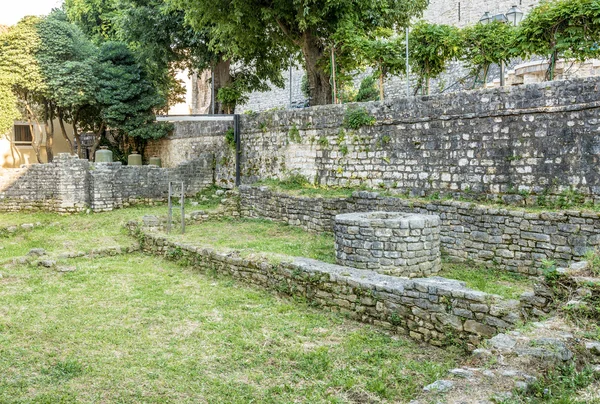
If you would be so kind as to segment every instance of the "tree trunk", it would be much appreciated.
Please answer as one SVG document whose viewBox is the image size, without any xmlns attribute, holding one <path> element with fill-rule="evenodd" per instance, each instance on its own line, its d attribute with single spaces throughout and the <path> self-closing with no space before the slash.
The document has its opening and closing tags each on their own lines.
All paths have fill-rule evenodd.
<svg viewBox="0 0 600 404">
<path fill-rule="evenodd" d="M 28 120 L 29 125 L 32 138 L 32 147 L 36 155 L 37 162 L 41 164 L 42 162 L 40 150 L 40 146 L 34 129 L 33 122 L 35 121 L 39 128 L 41 134 L 41 126 L 37 120 L 35 115 L 28 102 L 25 100 L 25 107 L 27 112 Z"/>
<path fill-rule="evenodd" d="M 103 123 L 102 123 L 99 129 L 95 134 L 95 140 L 90 151 L 89 161 L 95 161 L 95 153 L 104 135 L 105 128 L 105 124 Z"/>
<path fill-rule="evenodd" d="M 48 163 L 52 162 L 53 158 L 53 148 L 52 150 L 53 142 L 53 126 L 51 112 L 51 108 L 48 102 L 44 102 L 44 131 L 46 135 L 46 149 L 47 161 Z"/>
<path fill-rule="evenodd" d="M 49 122 L 50 122 L 49 127 L 46 128 L 46 148 L 47 162 L 50 163 L 53 161 L 54 153 L 53 155 L 53 150 L 54 128 L 54 124 L 52 120 L 52 117 L 50 117 Z"/>
<path fill-rule="evenodd" d="M 211 69 L 207 69 L 200 72 L 194 71 L 192 75 L 192 114 L 211 114 L 211 86 L 210 82 L 211 76 Z"/>
<path fill-rule="evenodd" d="M 68 144 L 70 149 L 71 154 L 76 154 L 75 149 L 73 143 L 70 138 L 69 138 L 65 128 L 62 109 L 59 108 L 58 111 L 58 116 L 57 116 L 61 130 L 61 132 L 65 140 Z M 74 130 L 75 132 L 75 120 L 73 123 Z"/>
<path fill-rule="evenodd" d="M 381 73 L 379 79 L 379 95 L 380 101 L 384 101 L 384 78 L 383 73 Z"/>
<path fill-rule="evenodd" d="M 230 69 L 231 62 L 228 58 L 227 60 L 220 60 L 214 67 L 214 79 L 215 113 L 218 114 L 223 114 L 227 113 L 225 106 L 217 99 L 219 89 L 227 86 L 232 83 L 232 79 Z M 212 112 L 212 105 L 211 110 Z"/>
<path fill-rule="evenodd" d="M 302 51 L 305 61 L 306 72 L 310 89 L 311 98 L 310 103 L 311 106 L 320 105 L 332 104 L 332 87 L 329 75 L 318 66 L 324 55 L 325 49 L 319 42 L 318 38 L 316 38 L 308 31 L 302 34 L 301 43 Z"/>
</svg>

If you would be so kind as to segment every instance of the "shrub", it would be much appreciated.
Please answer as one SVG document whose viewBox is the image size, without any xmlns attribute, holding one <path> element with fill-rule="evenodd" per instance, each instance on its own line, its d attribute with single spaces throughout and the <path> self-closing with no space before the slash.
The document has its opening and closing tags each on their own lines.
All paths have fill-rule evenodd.
<svg viewBox="0 0 600 404">
<path fill-rule="evenodd" d="M 357 130 L 364 126 L 373 126 L 376 122 L 375 117 L 369 114 L 365 107 L 358 108 L 349 108 L 346 110 L 344 119 L 343 126 L 348 129 L 353 129 Z"/>
<path fill-rule="evenodd" d="M 235 141 L 235 133 L 233 128 L 229 128 L 225 134 L 225 141 L 227 145 L 233 149 L 235 149 L 236 146 Z"/>
<path fill-rule="evenodd" d="M 369 75 L 362 80 L 356 97 L 356 101 L 359 102 L 375 101 L 379 100 L 379 92 L 377 86 L 376 80 L 373 75 Z"/>
</svg>

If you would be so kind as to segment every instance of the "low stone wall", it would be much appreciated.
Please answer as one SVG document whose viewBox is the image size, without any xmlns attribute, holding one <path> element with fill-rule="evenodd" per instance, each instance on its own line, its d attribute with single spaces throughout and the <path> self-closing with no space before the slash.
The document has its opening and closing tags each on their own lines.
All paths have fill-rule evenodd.
<svg viewBox="0 0 600 404">
<path fill-rule="evenodd" d="M 77 212 L 83 210 L 89 206 L 89 179 L 88 174 L 90 167 L 88 160 L 81 160 L 67 154 L 60 154 L 54 158 L 54 163 L 44 164 L 36 164 L 17 169 L 0 169 L 0 211 L 44 210 L 65 213 Z"/>
<path fill-rule="evenodd" d="M 382 196 L 376 193 L 356 192 L 349 198 L 334 198 L 330 199 L 298 197 L 274 192 L 265 187 L 241 186 L 240 191 L 240 207 L 242 216 L 266 218 L 298 226 L 310 231 L 323 232 L 332 232 L 336 215 L 344 213 L 376 211 L 403 212 L 438 215 L 441 219 L 440 240 L 443 253 L 457 260 L 471 260 L 482 263 L 497 264 L 508 270 L 534 275 L 539 274 L 542 260 L 553 260 L 560 265 L 566 265 L 570 262 L 583 260 L 588 250 L 600 246 L 600 212 L 570 210 L 558 212 L 528 212 L 521 210 L 500 208 L 456 201 L 435 201 L 413 200 Z"/>
<path fill-rule="evenodd" d="M 120 163 L 94 163 L 66 154 L 59 154 L 51 164 L 36 164 L 17 169 L 0 169 L 0 211 L 15 211 L 42 210 L 69 213 L 82 211 L 89 208 L 95 211 L 107 211 L 133 203 L 166 200 L 169 181 L 183 181 L 186 186 L 186 194 L 192 195 L 214 183 L 214 174 L 212 161 L 192 160 L 171 169 L 152 166 L 124 166 Z"/>
<path fill-rule="evenodd" d="M 128 226 L 131 233 L 140 237 L 144 251 L 174 259 L 180 259 L 188 265 L 227 274 L 250 284 L 275 290 L 288 295 L 301 296 L 329 310 L 345 314 L 358 321 L 373 324 L 430 344 L 441 346 L 461 340 L 465 341 L 472 347 L 479 343 L 481 339 L 509 329 L 522 320 L 518 301 L 505 301 L 498 296 L 468 289 L 463 282 L 440 278 L 401 278 L 378 274 L 374 272 L 329 264 L 309 259 L 297 258 L 291 262 L 273 263 L 242 258 L 233 253 L 221 253 L 211 249 L 172 242 L 162 235 L 143 231 L 136 222 L 130 222 Z"/>
</svg>

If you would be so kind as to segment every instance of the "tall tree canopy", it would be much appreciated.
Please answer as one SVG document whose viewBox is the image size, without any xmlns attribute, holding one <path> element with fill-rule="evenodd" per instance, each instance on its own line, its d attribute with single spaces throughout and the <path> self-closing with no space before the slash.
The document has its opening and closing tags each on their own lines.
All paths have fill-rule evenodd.
<svg viewBox="0 0 600 404">
<path fill-rule="evenodd" d="M 224 35 L 234 39 L 241 49 L 245 46 L 257 47 L 264 38 L 276 38 L 277 42 L 291 47 L 302 54 L 303 62 L 306 69 L 313 105 L 324 105 L 332 102 L 332 87 L 327 66 L 328 55 L 337 31 L 349 25 L 353 25 L 357 32 L 365 35 L 379 28 L 396 28 L 406 26 L 412 17 L 419 15 L 427 5 L 427 0 L 384 0 L 378 1 L 344 0 L 333 1 L 327 0 L 246 0 L 233 2 L 229 0 L 168 0 L 175 6 L 185 11 L 187 20 L 197 29 L 218 26 L 216 38 L 218 42 Z M 264 54 L 261 59 L 272 59 L 274 55 Z M 233 49 L 234 54 L 239 49 Z"/>
<path fill-rule="evenodd" d="M 558 0 L 544 2 L 530 12 L 517 30 L 516 47 L 521 56 L 528 57 L 532 55 L 540 55 L 547 56 L 550 61 L 547 78 L 553 80 L 555 64 L 559 57 L 563 56 L 581 61 L 600 56 L 599 40 L 600 36 L 600 2 L 596 0 Z"/>
<path fill-rule="evenodd" d="M 26 17 L 17 24 L 9 28 L 7 32 L 2 35 L 0 45 L 0 82 L 2 98 L 10 104 L 11 100 L 18 100 L 23 112 L 22 116 L 29 122 L 31 133 L 34 134 L 32 143 L 38 162 L 41 162 L 41 157 L 39 143 L 40 139 L 35 136 L 34 125 L 40 122 L 39 115 L 38 102 L 43 96 L 47 89 L 47 84 L 44 79 L 40 66 L 36 58 L 41 42 L 37 30 L 37 26 L 40 21 L 39 17 Z M 14 108 L 9 108 L 6 113 L 8 117 L 16 117 Z"/>
<path fill-rule="evenodd" d="M 485 83 L 488 75 L 489 69 L 492 64 L 499 64 L 502 62 L 508 62 L 512 56 L 515 36 L 515 28 L 510 24 L 499 22 L 491 22 L 487 24 L 478 23 L 462 30 L 462 42 L 461 59 L 470 69 L 475 78 L 474 83 L 476 86 L 480 71 L 483 71 L 481 83 Z"/>
<path fill-rule="evenodd" d="M 94 72 L 96 49 L 89 40 L 78 27 L 67 21 L 65 14 L 59 10 L 55 10 L 37 24 L 37 31 L 40 38 L 40 45 L 36 55 L 46 85 L 46 89 L 40 102 L 44 111 L 43 118 L 46 124 L 47 148 L 48 161 L 52 161 L 53 156 L 52 146 L 54 134 L 54 119 L 58 118 L 62 134 L 69 145 L 73 154 L 76 147 L 67 134 L 64 122 L 66 120 L 73 125 L 75 136 L 79 146 L 78 131 L 79 110 L 89 104 L 95 103 L 95 97 L 97 89 L 97 82 Z"/>
<path fill-rule="evenodd" d="M 429 82 L 431 78 L 435 78 L 444 72 L 449 61 L 457 57 L 460 51 L 460 30 L 454 26 L 433 24 L 422 22 L 418 22 L 410 32 L 409 39 L 410 63 L 412 68 L 412 72 L 418 76 L 418 82 L 415 91 L 415 95 L 420 89 L 425 94 L 429 94 Z"/>
</svg>

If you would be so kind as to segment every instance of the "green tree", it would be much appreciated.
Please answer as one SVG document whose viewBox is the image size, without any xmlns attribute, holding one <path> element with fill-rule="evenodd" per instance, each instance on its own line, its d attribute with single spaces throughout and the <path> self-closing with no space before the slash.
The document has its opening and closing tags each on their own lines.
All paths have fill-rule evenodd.
<svg viewBox="0 0 600 404">
<path fill-rule="evenodd" d="M 461 60 L 469 67 L 474 78 L 473 86 L 476 86 L 480 72 L 484 73 L 483 74 L 481 81 L 485 85 L 489 71 L 491 65 L 509 61 L 512 55 L 512 49 L 515 37 L 515 28 L 509 24 L 498 22 L 492 22 L 488 24 L 483 24 L 479 23 L 462 29 L 462 51 Z"/>
<path fill-rule="evenodd" d="M 46 91 L 46 85 L 39 65 L 35 57 L 40 46 L 40 39 L 37 32 L 37 25 L 41 19 L 35 17 L 25 17 L 1 36 L 0 49 L 0 87 L 2 87 L 3 99 L 10 104 L 16 99 L 24 110 L 23 114 L 28 121 L 33 138 L 32 144 L 37 160 L 41 163 L 40 140 L 35 134 L 34 125 L 41 131 L 40 117 L 41 113 L 37 108 L 38 102 Z M 15 109 L 9 108 L 7 112 L 3 112 L 5 124 L 10 118 L 15 116 Z"/>
<path fill-rule="evenodd" d="M 168 0 L 173 4 L 186 12 L 186 17 L 196 29 L 217 25 L 218 34 L 213 37 L 218 41 L 223 39 L 222 34 L 234 39 L 233 43 L 238 44 L 239 48 L 226 48 L 228 53 L 237 54 L 247 46 L 258 49 L 266 49 L 260 42 L 266 38 L 278 44 L 290 46 L 301 52 L 307 73 L 311 96 L 311 105 L 324 105 L 332 102 L 332 90 L 327 60 L 337 32 L 351 24 L 357 33 L 364 35 L 379 28 L 390 28 L 407 26 L 411 18 L 420 14 L 427 5 L 427 0 L 404 0 L 370 1 L 342 0 L 337 1 L 317 0 L 248 0 L 232 2 L 228 0 Z M 259 60 L 274 60 L 274 55 L 263 52 Z"/>
<path fill-rule="evenodd" d="M 379 92 L 376 84 L 376 80 L 373 75 L 369 75 L 362 80 L 356 98 L 356 102 L 376 101 L 380 99 L 379 96 Z"/>
<path fill-rule="evenodd" d="M 532 55 L 539 55 L 548 57 L 550 62 L 547 74 L 548 79 L 553 80 L 556 62 L 561 56 L 581 61 L 600 56 L 600 49 L 598 45 L 600 41 L 600 3 L 596 0 L 559 0 L 544 2 L 532 10 L 518 28 L 516 42 L 516 50 L 521 56 L 528 57 Z"/>
<path fill-rule="evenodd" d="M 97 89 L 97 81 L 94 73 L 95 57 L 97 50 L 78 27 L 67 21 L 66 16 L 61 10 L 55 10 L 37 24 L 37 30 L 40 40 L 40 45 L 36 53 L 36 57 L 46 84 L 46 90 L 39 101 L 43 107 L 46 130 L 48 162 L 53 160 L 52 146 L 55 129 L 53 120 L 58 119 L 62 135 L 68 144 L 73 154 L 82 152 L 79 148 L 76 152 L 74 144 L 66 133 L 65 121 L 72 124 L 77 145 L 81 145 L 78 129 L 79 110 L 85 106 L 94 103 Z"/>
<path fill-rule="evenodd" d="M 418 82 L 415 91 L 416 95 L 420 89 L 425 94 L 429 94 L 429 82 L 431 78 L 436 78 L 446 69 L 448 62 L 455 58 L 459 55 L 460 47 L 460 33 L 458 28 L 449 25 L 433 24 L 424 22 L 420 22 L 413 27 L 409 35 L 409 41 L 410 63 L 413 73 L 417 74 L 418 78 Z"/>
<path fill-rule="evenodd" d="M 17 99 L 11 90 L 10 85 L 4 82 L 0 81 L 0 136 L 6 134 L 13 126 L 14 121 L 18 119 L 21 115 L 17 108 Z"/>
<path fill-rule="evenodd" d="M 158 93 L 146 76 L 145 72 L 137 62 L 133 54 L 124 43 L 116 42 L 106 42 L 100 47 L 96 69 L 96 75 L 98 82 L 98 91 L 96 95 L 96 105 L 89 105 L 84 110 L 86 126 L 96 134 L 96 141 L 92 153 L 99 144 L 107 128 L 122 136 L 132 137 L 140 146 L 147 139 L 157 139 L 166 135 L 171 128 L 170 125 L 155 122 L 155 111 L 163 106 L 164 100 Z"/>
<path fill-rule="evenodd" d="M 395 75 L 405 73 L 404 38 L 400 36 L 391 38 L 380 37 L 372 39 L 361 37 L 357 38 L 352 46 L 355 47 L 358 58 L 360 58 L 364 64 L 374 67 L 374 74 L 379 80 L 379 100 L 385 100 L 384 87 L 384 81 L 390 75 Z"/>
<path fill-rule="evenodd" d="M 97 44 L 109 40 L 116 40 L 118 37 L 115 21 L 119 15 L 118 4 L 118 0 L 64 0 L 63 7 L 69 19 L 80 27 L 85 34 Z"/>
<path fill-rule="evenodd" d="M 196 31 L 186 24 L 183 11 L 168 8 L 163 0 L 121 0 L 115 21 L 116 29 L 121 39 L 126 42 L 144 68 L 148 75 L 148 79 L 152 81 L 163 98 L 167 99 L 166 111 L 170 105 L 183 101 L 182 95 L 184 90 L 180 83 L 175 79 L 176 72 L 186 69 L 191 70 L 201 70 L 215 63 L 218 57 L 208 47 L 209 39 L 206 32 Z"/>
</svg>

